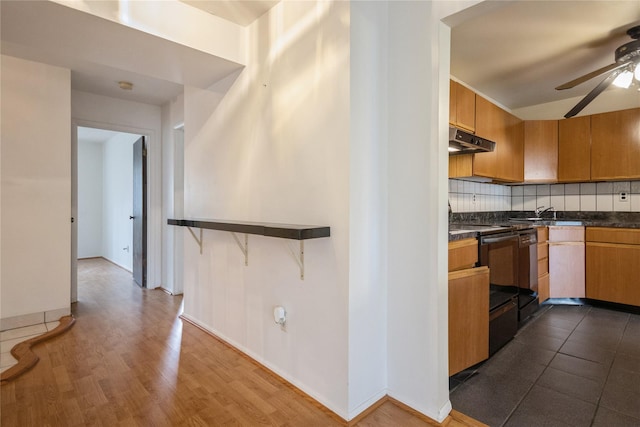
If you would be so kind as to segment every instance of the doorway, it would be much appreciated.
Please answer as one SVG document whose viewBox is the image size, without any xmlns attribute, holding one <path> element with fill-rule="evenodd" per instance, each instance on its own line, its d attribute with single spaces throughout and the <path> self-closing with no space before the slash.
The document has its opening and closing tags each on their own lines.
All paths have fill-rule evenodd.
<svg viewBox="0 0 640 427">
<path fill-rule="evenodd" d="M 74 163 L 76 170 L 74 181 L 75 186 L 72 210 L 74 219 L 72 237 L 72 275 L 77 275 L 77 259 L 101 257 L 132 273 L 140 286 L 146 286 L 146 190 L 146 166 L 143 161 L 146 154 L 143 135 L 88 127 L 77 127 L 77 145 Z M 137 143 L 139 157 L 134 157 L 134 147 Z M 134 187 L 140 189 L 134 192 Z"/>
</svg>

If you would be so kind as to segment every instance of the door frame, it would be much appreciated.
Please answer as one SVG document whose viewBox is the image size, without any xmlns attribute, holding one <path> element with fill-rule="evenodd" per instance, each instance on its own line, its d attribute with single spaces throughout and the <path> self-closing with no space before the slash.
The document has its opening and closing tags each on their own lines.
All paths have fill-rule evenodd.
<svg viewBox="0 0 640 427">
<path fill-rule="evenodd" d="M 78 139 L 77 137 L 78 127 L 86 127 L 126 133 L 137 134 L 145 137 L 147 152 L 147 249 L 147 289 L 157 288 L 161 282 L 162 215 L 162 192 L 161 152 L 159 136 L 153 129 L 143 128 L 126 125 L 72 118 L 71 125 L 71 217 L 77 218 L 78 173 L 77 168 Z M 78 301 L 77 285 L 77 252 L 78 248 L 77 219 L 71 226 L 71 291 L 70 296 L 71 304 Z M 161 209 L 153 209 L 154 205 Z"/>
</svg>

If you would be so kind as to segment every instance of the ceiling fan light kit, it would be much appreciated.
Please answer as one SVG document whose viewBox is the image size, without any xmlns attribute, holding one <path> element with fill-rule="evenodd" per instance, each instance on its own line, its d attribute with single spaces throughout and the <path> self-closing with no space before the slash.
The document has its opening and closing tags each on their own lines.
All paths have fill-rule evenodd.
<svg viewBox="0 0 640 427">
<path fill-rule="evenodd" d="M 628 88 L 631 84 L 635 75 L 632 72 L 628 70 L 624 70 L 619 74 L 617 76 L 612 83 L 615 86 L 622 88 Z"/>
<path fill-rule="evenodd" d="M 640 25 L 628 29 L 627 34 L 634 40 L 617 48 L 615 52 L 615 62 L 557 87 L 556 90 L 562 90 L 572 88 L 593 78 L 607 73 L 606 77 L 563 117 L 568 118 L 576 115 L 611 84 L 624 88 L 629 88 L 635 79 L 640 84 Z"/>
</svg>

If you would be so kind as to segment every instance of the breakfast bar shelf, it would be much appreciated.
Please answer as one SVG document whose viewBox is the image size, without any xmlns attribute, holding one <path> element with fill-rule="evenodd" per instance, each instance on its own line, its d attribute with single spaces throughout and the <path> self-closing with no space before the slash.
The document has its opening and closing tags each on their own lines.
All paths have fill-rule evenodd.
<svg viewBox="0 0 640 427">
<path fill-rule="evenodd" d="M 187 227 L 190 233 L 199 245 L 201 255 L 202 253 L 203 242 L 202 231 L 204 229 L 231 232 L 235 240 L 245 257 L 245 265 L 248 265 L 249 244 L 248 239 L 249 234 L 293 240 L 298 240 L 300 244 L 298 255 L 292 251 L 300 268 L 300 277 L 304 281 L 304 240 L 327 237 L 330 237 L 330 227 L 326 226 L 314 226 L 270 223 L 252 222 L 228 221 L 197 219 L 168 219 L 168 225 Z M 243 241 L 235 234 L 240 233 L 245 234 Z M 199 238 L 193 231 L 194 228 L 199 229 Z"/>
</svg>

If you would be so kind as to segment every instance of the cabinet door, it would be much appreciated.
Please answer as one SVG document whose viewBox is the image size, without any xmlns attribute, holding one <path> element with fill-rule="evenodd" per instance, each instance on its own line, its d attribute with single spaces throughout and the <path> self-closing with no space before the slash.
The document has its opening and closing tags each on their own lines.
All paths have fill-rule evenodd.
<svg viewBox="0 0 640 427">
<path fill-rule="evenodd" d="M 640 245 L 632 245 L 601 243 L 594 243 L 588 242 L 586 250 L 587 263 L 586 272 L 586 296 L 593 299 L 631 305 L 640 306 L 640 283 L 638 279 L 640 275 Z"/>
<path fill-rule="evenodd" d="M 591 115 L 591 123 L 592 142 L 591 147 L 591 180 L 612 179 L 627 179 L 640 177 L 640 108 Z"/>
<path fill-rule="evenodd" d="M 535 120 L 535 121 L 524 121 L 524 181 L 551 182 L 557 181 L 558 167 L 558 120 Z"/>
<path fill-rule="evenodd" d="M 497 167 L 497 158 L 501 143 L 500 141 L 504 139 L 504 127 L 502 111 L 496 106 L 480 96 L 476 96 L 476 135 L 496 142 L 496 149 L 492 152 L 478 154 L 474 156 L 474 175 L 493 178 L 496 177 Z"/>
<path fill-rule="evenodd" d="M 549 243 L 549 294 L 550 298 L 585 298 L 585 244 L 580 242 L 568 242 L 566 243 Z"/>
<path fill-rule="evenodd" d="M 457 155 L 449 156 L 449 178 L 453 178 L 470 177 L 473 175 L 473 154 L 466 154 L 462 155 Z"/>
<path fill-rule="evenodd" d="M 456 104 L 456 92 L 458 84 L 450 79 L 450 86 L 449 119 L 449 124 L 455 126 L 457 121 Z"/>
<path fill-rule="evenodd" d="M 582 116 L 558 121 L 558 181 L 563 182 L 589 181 L 591 178 L 591 120 L 590 116 Z"/>
<path fill-rule="evenodd" d="M 476 98 L 476 93 L 464 86 L 454 81 L 450 80 L 450 98 L 449 123 L 454 126 L 461 128 L 473 133 L 475 132 Z"/>
<path fill-rule="evenodd" d="M 456 95 L 456 125 L 459 127 L 471 132 L 475 132 L 476 106 L 476 94 L 471 90 L 464 86 L 457 84 Z"/>
<path fill-rule="evenodd" d="M 449 273 L 449 376 L 489 358 L 489 271 L 487 267 L 476 268 Z"/>
<path fill-rule="evenodd" d="M 505 125 L 505 138 L 502 142 L 503 150 L 499 150 L 497 159 L 498 169 L 498 179 L 511 182 L 520 182 L 524 181 L 524 122 L 515 116 L 505 112 L 502 113 L 505 115 L 504 121 Z"/>
</svg>

